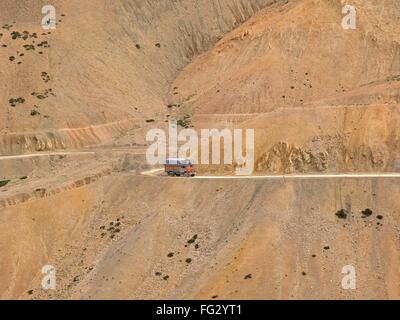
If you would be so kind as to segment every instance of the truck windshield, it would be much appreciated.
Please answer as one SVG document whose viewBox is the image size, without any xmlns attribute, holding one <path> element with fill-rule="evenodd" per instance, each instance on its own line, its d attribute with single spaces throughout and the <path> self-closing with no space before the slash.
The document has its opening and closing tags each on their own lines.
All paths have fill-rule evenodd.
<svg viewBox="0 0 400 320">
<path fill-rule="evenodd" d="M 187 159 L 167 159 L 166 162 L 166 164 L 171 165 L 192 165 L 191 160 Z"/>
</svg>

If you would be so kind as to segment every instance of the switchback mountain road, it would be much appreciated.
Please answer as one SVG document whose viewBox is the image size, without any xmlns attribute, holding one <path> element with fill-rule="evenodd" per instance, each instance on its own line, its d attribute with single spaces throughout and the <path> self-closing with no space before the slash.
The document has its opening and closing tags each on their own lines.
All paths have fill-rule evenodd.
<svg viewBox="0 0 400 320">
<path fill-rule="evenodd" d="M 8 160 L 19 159 L 36 157 L 53 156 L 72 155 L 94 154 L 96 153 L 87 151 L 83 152 L 84 151 L 80 152 L 58 152 L 44 153 L 26 154 L 20 155 L 16 155 L 0 156 L 0 161 L 3 160 Z"/>
</svg>

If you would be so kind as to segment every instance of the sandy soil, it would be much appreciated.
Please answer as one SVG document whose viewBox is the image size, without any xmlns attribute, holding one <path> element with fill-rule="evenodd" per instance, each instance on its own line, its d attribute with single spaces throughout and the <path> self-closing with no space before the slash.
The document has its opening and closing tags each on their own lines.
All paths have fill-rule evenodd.
<svg viewBox="0 0 400 320">
<path fill-rule="evenodd" d="M 0 268 L 0 299 L 398 299 L 400 294 L 400 231 L 398 190 L 400 186 L 399 128 L 400 84 L 400 3 L 396 0 L 353 0 L 358 15 L 356 31 L 341 29 L 342 3 L 338 0 L 238 0 L 176 1 L 130 0 L 52 1 L 58 12 L 57 29 L 44 32 L 40 25 L 42 0 L 0 1 L 0 102 Z M 255 128 L 256 169 L 252 177 L 232 177 L 232 166 L 198 167 L 200 176 L 192 179 L 166 177 L 145 161 L 147 130 L 166 127 L 168 119 L 186 120 L 192 128 Z M 57 290 L 42 290 L 43 265 L 56 267 Z M 343 266 L 354 266 L 357 277 L 356 290 L 342 289 Z"/>
</svg>

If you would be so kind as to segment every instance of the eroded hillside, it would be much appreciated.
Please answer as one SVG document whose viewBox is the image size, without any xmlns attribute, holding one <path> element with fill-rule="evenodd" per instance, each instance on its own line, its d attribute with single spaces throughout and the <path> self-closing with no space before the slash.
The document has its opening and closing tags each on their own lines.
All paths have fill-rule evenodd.
<svg viewBox="0 0 400 320">
<path fill-rule="evenodd" d="M 345 31 L 341 26 L 343 1 L 335 0 L 186 0 L 52 1 L 57 10 L 57 29 L 44 31 L 40 24 L 44 1 L 22 0 L 0 2 L 0 85 L 0 214 L 0 299 L 106 298 L 111 299 L 318 299 L 399 298 L 399 202 L 397 198 L 399 172 L 400 35 L 399 31 L 400 3 L 396 0 L 353 0 L 357 10 L 357 29 Z M 211 176 L 190 179 L 162 177 L 147 171 L 152 169 L 145 160 L 147 129 L 166 126 L 169 119 L 183 119 L 195 128 L 255 128 L 256 177 L 233 177 L 217 176 L 232 174 L 233 167 L 199 168 L 200 175 L 206 172 Z M 57 290 L 42 290 L 42 268 L 51 264 L 57 271 Z M 346 264 L 357 269 L 357 290 L 344 290 L 341 283 Z M 341 175 L 349 172 L 360 174 L 352 177 Z M 361 176 L 365 172 L 374 173 L 373 177 Z"/>
<path fill-rule="evenodd" d="M 193 124 L 208 128 L 212 122 L 219 128 L 228 125 L 256 129 L 256 171 L 260 173 L 397 171 L 398 167 L 398 132 L 396 122 L 398 106 L 400 102 L 400 34 L 398 29 L 400 8 L 398 1 L 389 0 L 378 3 L 367 1 L 355 1 L 354 5 L 357 9 L 357 26 L 355 30 L 344 30 L 341 25 L 343 4 L 339 1 L 318 1 L 307 0 L 276 4 L 262 10 L 242 25 L 228 34 L 210 50 L 193 61 L 178 77 L 175 83 L 181 94 L 172 98 L 174 103 L 190 109 L 193 115 Z"/>
<path fill-rule="evenodd" d="M 0 42 L 0 61 L 2 65 L 0 80 L 3 89 L 0 94 L 2 106 L 0 113 L 0 152 L 7 154 L 80 147 L 104 143 L 132 128 L 139 129 L 146 125 L 146 120 L 159 119 L 166 109 L 168 95 L 173 80 L 181 69 L 197 55 L 210 47 L 226 33 L 273 1 L 269 0 L 241 1 L 214 0 L 206 2 L 188 1 L 147 1 L 139 0 L 110 2 L 102 0 L 80 1 L 53 1 L 52 5 L 57 9 L 57 30 L 43 30 L 41 24 L 42 18 L 41 9 L 48 2 L 25 0 L 17 1 L 5 0 L 0 3 L 0 19 L 2 23 Z"/>
<path fill-rule="evenodd" d="M 1 298 L 29 298 L 172 299 L 192 298 L 215 299 L 292 299 L 399 298 L 399 214 L 399 202 L 386 191 L 399 192 L 398 179 L 325 179 L 301 181 L 235 180 L 181 180 L 129 175 L 114 175 L 90 185 L 3 210 L 0 218 L 2 226 L 9 225 L 0 232 L 1 258 Z M 57 266 L 57 290 L 44 291 L 41 287 L 41 267 L 47 264 Z M 357 268 L 357 287 L 362 290 L 343 290 L 341 283 L 343 277 L 342 267 L 351 265 Z M 344 219 L 337 218 L 336 213 L 344 208 L 349 215 Z M 373 213 L 365 217 L 362 212 L 369 208 Z"/>
</svg>

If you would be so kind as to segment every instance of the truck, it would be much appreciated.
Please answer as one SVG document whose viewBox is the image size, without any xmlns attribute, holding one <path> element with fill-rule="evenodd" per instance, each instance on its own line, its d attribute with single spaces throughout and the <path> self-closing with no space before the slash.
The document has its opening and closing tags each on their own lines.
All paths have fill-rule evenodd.
<svg viewBox="0 0 400 320">
<path fill-rule="evenodd" d="M 165 168 L 165 173 L 169 176 L 179 176 L 194 177 L 196 174 L 195 169 L 194 171 L 193 161 L 189 159 L 183 158 L 167 158 L 164 166 Z"/>
</svg>

